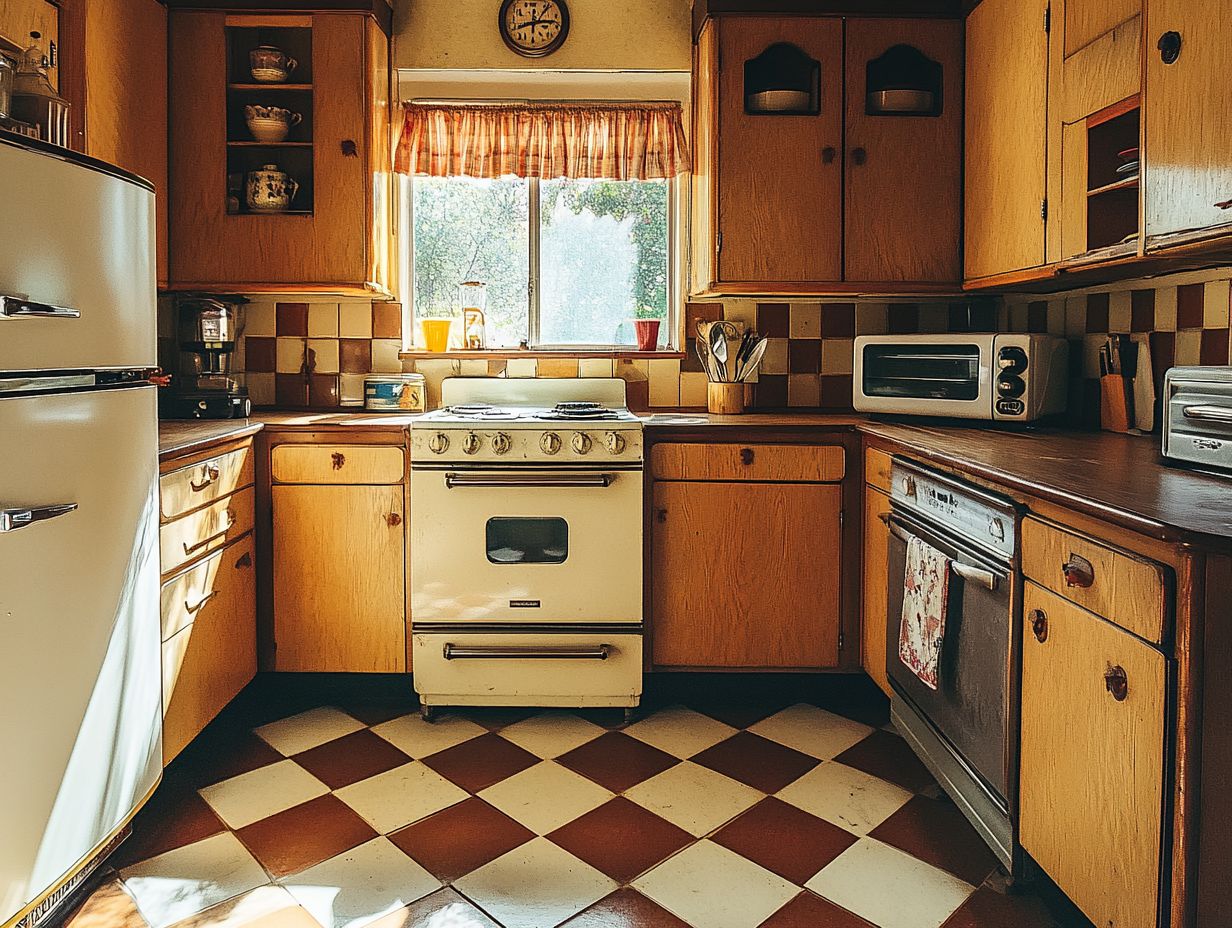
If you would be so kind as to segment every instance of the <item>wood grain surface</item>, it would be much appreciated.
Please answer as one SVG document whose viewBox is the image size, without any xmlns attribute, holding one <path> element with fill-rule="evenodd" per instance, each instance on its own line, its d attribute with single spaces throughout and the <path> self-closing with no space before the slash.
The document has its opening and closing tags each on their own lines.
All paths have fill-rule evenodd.
<svg viewBox="0 0 1232 928">
<path fill-rule="evenodd" d="M 712 480 L 778 482 L 836 482 L 842 480 L 845 472 L 845 450 L 840 446 L 808 447 L 799 445 L 747 444 L 709 444 L 666 443 L 656 445 L 651 452 L 651 472 L 657 480 Z"/>
</svg>

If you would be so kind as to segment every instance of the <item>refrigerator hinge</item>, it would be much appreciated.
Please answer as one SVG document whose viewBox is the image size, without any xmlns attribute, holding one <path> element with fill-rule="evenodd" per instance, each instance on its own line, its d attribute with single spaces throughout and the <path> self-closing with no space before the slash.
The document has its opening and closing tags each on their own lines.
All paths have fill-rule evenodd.
<svg viewBox="0 0 1232 928">
<path fill-rule="evenodd" d="M 1045 6 L 1043 22 L 1044 33 L 1050 33 L 1051 25 L 1051 8 L 1050 4 Z"/>
<path fill-rule="evenodd" d="M 1048 202 L 1046 198 L 1041 200 L 1040 215 L 1042 221 L 1047 221 L 1048 217 Z"/>
<path fill-rule="evenodd" d="M 721 231 L 716 233 L 716 244 L 715 249 L 716 253 L 721 252 L 723 239 L 723 235 Z"/>
</svg>

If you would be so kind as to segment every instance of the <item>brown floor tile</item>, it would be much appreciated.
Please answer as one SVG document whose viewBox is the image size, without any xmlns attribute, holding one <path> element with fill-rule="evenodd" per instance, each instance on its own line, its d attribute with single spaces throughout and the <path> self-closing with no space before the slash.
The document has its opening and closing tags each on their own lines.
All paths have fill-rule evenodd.
<svg viewBox="0 0 1232 928">
<path fill-rule="evenodd" d="M 499 924 L 450 887 L 446 887 L 418 901 L 388 914 L 368 924 L 368 928 L 500 928 Z"/>
<path fill-rule="evenodd" d="M 936 785 L 934 779 L 903 738 L 893 733 L 879 729 L 833 759 L 837 761 L 896 784 L 905 789 L 916 792 Z"/>
<path fill-rule="evenodd" d="M 480 725 L 494 732 L 538 714 L 538 710 L 531 708 L 505 707 L 478 707 L 450 711 L 454 714 Z"/>
<path fill-rule="evenodd" d="M 609 732 L 557 758 L 557 762 L 614 792 L 622 792 L 680 762 L 678 758 L 621 732 Z"/>
<path fill-rule="evenodd" d="M 1004 895 L 986 887 L 981 887 L 956 910 L 944 924 L 942 928 L 1055 928 L 1057 922 L 1050 914 L 1039 897 L 1032 895 Z"/>
<path fill-rule="evenodd" d="M 444 882 L 449 883 L 469 873 L 535 837 L 534 833 L 477 797 L 472 797 L 389 835 L 389 839 L 409 856 Z"/>
<path fill-rule="evenodd" d="M 740 732 L 690 758 L 692 762 L 699 764 L 767 793 L 777 792 L 816 766 L 820 760 L 749 732 Z"/>
<path fill-rule="evenodd" d="M 117 878 L 112 877 L 101 884 L 63 923 L 63 928 L 148 928 L 148 924 L 137 908 L 135 902 L 125 891 Z"/>
<path fill-rule="evenodd" d="M 627 883 L 694 841 L 689 833 L 623 797 L 618 796 L 599 807 L 547 835 L 549 839 L 582 860 L 621 883 Z"/>
<path fill-rule="evenodd" d="M 690 704 L 690 708 L 738 729 L 744 729 L 782 710 L 790 704 L 791 700 L 779 700 L 772 702 L 752 702 L 717 704 L 719 705 Z"/>
<path fill-rule="evenodd" d="M 423 763 L 464 789 L 472 793 L 476 793 L 538 763 L 540 758 L 493 733 L 488 733 L 422 759 Z"/>
<path fill-rule="evenodd" d="M 339 704 L 338 708 L 367 725 L 374 726 L 417 711 L 419 706 L 418 700 L 413 697 L 394 697 L 392 698 L 378 698 L 347 700 Z"/>
<path fill-rule="evenodd" d="M 249 729 L 225 728 L 207 730 L 177 757 L 167 773 L 186 779 L 196 788 L 204 787 L 283 760 L 283 756 Z"/>
<path fill-rule="evenodd" d="M 762 923 L 758 928 L 876 928 L 867 921 L 805 890 Z"/>
<path fill-rule="evenodd" d="M 271 875 L 276 878 L 293 874 L 337 855 L 377 836 L 376 832 L 361 818 L 333 794 L 326 794 L 238 830 L 236 834 Z"/>
<path fill-rule="evenodd" d="M 712 840 L 799 885 L 803 884 L 857 841 L 857 836 L 773 797 L 767 797 L 718 831 Z"/>
<path fill-rule="evenodd" d="M 368 729 L 362 729 L 296 755 L 295 761 L 333 789 L 338 789 L 411 762 L 411 757 Z"/>
<path fill-rule="evenodd" d="M 133 820 L 132 833 L 121 845 L 110 859 L 111 866 L 121 868 L 176 848 L 188 845 L 223 832 L 227 829 L 206 803 L 191 786 L 177 780 L 164 780 L 146 805 Z"/>
<path fill-rule="evenodd" d="M 689 928 L 688 924 L 631 888 L 626 887 L 616 891 L 562 924 L 559 928 Z"/>
<path fill-rule="evenodd" d="M 947 799 L 932 799 L 917 795 L 871 832 L 871 836 L 951 873 L 974 885 L 980 885 L 996 867 L 996 860 L 985 844 L 956 806 Z"/>
</svg>

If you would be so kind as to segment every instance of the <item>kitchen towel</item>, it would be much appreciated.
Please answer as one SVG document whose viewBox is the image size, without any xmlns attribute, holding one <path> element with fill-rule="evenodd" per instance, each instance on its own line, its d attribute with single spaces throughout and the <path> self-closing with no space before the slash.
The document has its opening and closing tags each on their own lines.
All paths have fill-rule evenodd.
<svg viewBox="0 0 1232 928">
<path fill-rule="evenodd" d="M 904 594 L 899 635 L 899 658 L 929 689 L 938 689 L 938 666 L 945 630 L 951 560 L 920 538 L 913 536 L 908 540 L 904 581 Z"/>
</svg>

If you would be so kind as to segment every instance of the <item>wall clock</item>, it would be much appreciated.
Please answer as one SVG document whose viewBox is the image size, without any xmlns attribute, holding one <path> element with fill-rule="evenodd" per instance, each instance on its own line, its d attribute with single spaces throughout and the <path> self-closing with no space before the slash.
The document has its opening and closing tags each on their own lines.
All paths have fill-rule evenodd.
<svg viewBox="0 0 1232 928">
<path fill-rule="evenodd" d="M 569 32 L 569 13 L 565 0 L 503 0 L 499 13 L 499 27 L 502 38 L 510 49 L 525 57 L 542 57 L 555 51 L 562 46 Z"/>
</svg>

